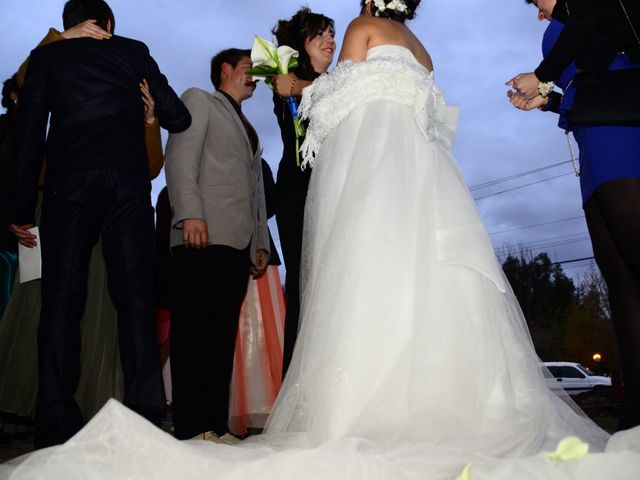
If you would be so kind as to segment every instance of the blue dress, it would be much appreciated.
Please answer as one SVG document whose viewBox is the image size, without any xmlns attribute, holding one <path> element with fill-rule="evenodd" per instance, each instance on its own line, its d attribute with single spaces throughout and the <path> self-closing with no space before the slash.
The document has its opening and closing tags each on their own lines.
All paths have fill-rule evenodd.
<svg viewBox="0 0 640 480">
<path fill-rule="evenodd" d="M 560 108 L 560 115 L 559 126 L 564 129 L 572 131 L 580 150 L 580 180 L 583 205 L 589 200 L 599 186 L 609 181 L 625 178 L 640 178 L 640 127 L 634 126 L 600 126 L 570 125 L 566 119 L 575 94 L 575 89 L 571 82 L 576 72 L 576 65 L 572 63 L 561 75 L 556 81 L 556 85 L 563 89 L 564 95 Z M 545 56 L 549 53 L 564 27 L 562 23 L 553 19 L 544 34 L 542 48 Z M 619 54 L 608 69 L 613 70 L 633 68 L 640 68 L 640 66 L 631 62 L 625 54 Z"/>
</svg>

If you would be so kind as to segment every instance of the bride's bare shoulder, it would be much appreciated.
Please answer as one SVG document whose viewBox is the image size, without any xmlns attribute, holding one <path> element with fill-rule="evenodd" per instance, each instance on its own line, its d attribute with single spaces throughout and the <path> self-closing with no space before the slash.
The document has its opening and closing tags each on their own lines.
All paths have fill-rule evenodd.
<svg viewBox="0 0 640 480">
<path fill-rule="evenodd" d="M 357 62 L 365 60 L 370 38 L 372 34 L 372 27 L 368 17 L 357 17 L 351 21 L 346 31 L 339 59 L 339 61 L 348 60 Z"/>
<path fill-rule="evenodd" d="M 369 31 L 373 28 L 375 28 L 375 19 L 371 17 L 360 16 L 354 18 L 349 24 L 347 30 L 348 31 L 354 32 Z"/>
</svg>

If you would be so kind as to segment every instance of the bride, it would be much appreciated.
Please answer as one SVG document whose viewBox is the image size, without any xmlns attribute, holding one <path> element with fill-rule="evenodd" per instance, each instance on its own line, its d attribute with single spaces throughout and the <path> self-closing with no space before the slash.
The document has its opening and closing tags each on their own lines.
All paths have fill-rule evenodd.
<svg viewBox="0 0 640 480">
<path fill-rule="evenodd" d="M 302 323 L 293 360 L 264 434 L 232 446 L 193 441 L 178 442 L 113 401 L 68 444 L 38 452 L 0 470 L 0 478 L 119 478 L 198 479 L 207 476 L 224 479 L 454 479 L 461 475 L 471 479 L 629 479 L 640 473 L 640 429 L 620 433 L 611 438 L 586 418 L 569 399 L 549 392 L 519 306 L 497 262 L 489 240 L 451 151 L 458 110 L 447 105 L 435 82 L 430 55 L 403 22 L 414 17 L 420 0 L 361 0 L 361 15 L 349 25 L 338 67 L 305 89 L 300 113 L 310 121 L 303 151 L 306 163 L 314 166 L 306 207 Z M 590 455 L 577 447 L 579 460 L 551 459 L 547 454 L 566 436 L 577 436 L 590 447 Z"/>
</svg>

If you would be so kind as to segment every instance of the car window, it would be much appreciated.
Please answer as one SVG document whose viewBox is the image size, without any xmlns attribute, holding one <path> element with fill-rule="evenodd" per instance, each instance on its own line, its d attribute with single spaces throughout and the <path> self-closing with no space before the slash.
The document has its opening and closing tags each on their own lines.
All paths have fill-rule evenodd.
<svg viewBox="0 0 640 480">
<path fill-rule="evenodd" d="M 574 367 L 570 366 L 564 366 L 559 368 L 561 368 L 560 376 L 564 378 L 585 378 L 585 373 L 584 375 L 581 371 Z"/>
<path fill-rule="evenodd" d="M 596 374 L 591 371 L 586 367 L 585 367 L 582 365 L 577 365 L 576 367 L 583 373 L 588 376 L 596 376 Z"/>
<path fill-rule="evenodd" d="M 561 371 L 560 367 L 554 366 L 547 366 L 548 369 L 553 376 L 557 378 L 561 376 Z"/>
</svg>

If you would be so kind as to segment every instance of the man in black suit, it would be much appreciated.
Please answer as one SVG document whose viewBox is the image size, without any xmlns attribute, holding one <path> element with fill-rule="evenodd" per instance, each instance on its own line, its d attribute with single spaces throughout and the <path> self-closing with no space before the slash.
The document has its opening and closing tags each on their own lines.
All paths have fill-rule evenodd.
<svg viewBox="0 0 640 480">
<path fill-rule="evenodd" d="M 156 341 L 153 294 L 153 242 L 154 230 L 143 122 L 144 107 L 138 85 L 146 78 L 155 101 L 155 110 L 161 125 L 172 133 L 189 128 L 191 115 L 169 85 L 143 43 L 114 35 L 110 40 L 80 38 L 49 44 L 33 50 L 18 112 L 12 172 L 10 227 L 23 245 L 33 246 L 37 239 L 27 231 L 34 223 L 37 179 L 42 159 L 46 152 L 47 168 L 40 233 L 42 253 L 42 314 L 38 333 L 39 385 L 36 413 L 36 449 L 64 442 L 81 428 L 84 421 L 74 398 L 80 372 L 80 322 L 86 297 L 88 263 L 91 249 L 101 235 L 109 282 L 109 291 L 118 312 L 119 344 L 125 384 L 124 403 L 158 425 L 165 411 L 159 352 Z M 115 24 L 112 11 L 103 0 L 70 0 L 64 5 L 63 17 L 65 30 L 87 19 L 97 19 L 97 25 L 111 33 Z M 45 147 L 48 114 L 52 116 Z"/>
</svg>

